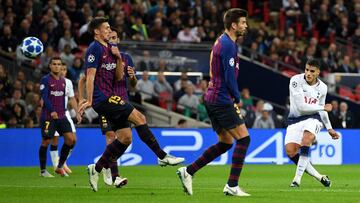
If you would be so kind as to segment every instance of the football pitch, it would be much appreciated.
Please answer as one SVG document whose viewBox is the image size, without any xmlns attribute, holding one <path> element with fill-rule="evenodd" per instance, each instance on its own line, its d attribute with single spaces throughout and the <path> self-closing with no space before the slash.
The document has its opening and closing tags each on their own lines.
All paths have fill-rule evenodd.
<svg viewBox="0 0 360 203">
<path fill-rule="evenodd" d="M 193 184 L 194 196 L 186 196 L 183 192 L 179 179 L 175 172 L 178 167 L 138 166 L 119 167 L 121 174 L 129 179 L 128 185 L 122 188 L 117 188 L 105 186 L 101 176 L 99 180 L 99 191 L 95 193 L 89 187 L 87 174 L 84 166 L 71 167 L 74 173 L 69 177 L 65 178 L 58 176 L 54 178 L 40 178 L 38 167 L 0 167 L 0 202 L 87 202 L 164 202 L 168 203 L 187 202 L 278 202 L 292 203 L 297 202 L 305 203 L 316 202 L 331 202 L 335 203 L 352 202 L 360 202 L 360 165 L 324 166 L 315 166 L 320 172 L 328 175 L 332 181 L 332 188 L 324 188 L 320 183 L 305 173 L 300 188 L 290 188 L 289 185 L 294 175 L 295 165 L 246 165 L 240 178 L 240 186 L 253 196 L 247 197 L 234 197 L 226 196 L 222 193 L 230 168 L 229 166 L 208 166 L 198 172 L 194 178 Z"/>
</svg>

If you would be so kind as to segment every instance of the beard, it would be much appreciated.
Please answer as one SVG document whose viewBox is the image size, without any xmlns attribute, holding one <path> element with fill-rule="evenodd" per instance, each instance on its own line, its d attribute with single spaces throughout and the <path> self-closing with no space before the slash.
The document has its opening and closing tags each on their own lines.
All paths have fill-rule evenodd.
<svg viewBox="0 0 360 203">
<path fill-rule="evenodd" d="M 237 30 L 235 33 L 237 37 L 244 36 L 246 33 L 246 31 L 241 31 Z"/>
</svg>

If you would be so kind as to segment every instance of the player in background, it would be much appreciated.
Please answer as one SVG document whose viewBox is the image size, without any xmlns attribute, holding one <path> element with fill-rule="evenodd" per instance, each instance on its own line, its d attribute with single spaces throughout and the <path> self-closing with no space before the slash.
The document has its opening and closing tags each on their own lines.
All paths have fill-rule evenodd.
<svg viewBox="0 0 360 203">
<path fill-rule="evenodd" d="M 250 141 L 249 134 L 239 110 L 240 96 L 238 88 L 237 80 L 239 68 L 239 58 L 237 55 L 237 46 L 235 42 L 239 36 L 245 36 L 247 28 L 247 11 L 237 8 L 227 10 L 223 19 L 225 31 L 216 41 L 213 46 L 210 56 L 210 80 L 209 87 L 204 98 L 207 111 L 213 127 L 217 134 L 219 142 L 209 148 L 194 162 L 186 167 L 179 168 L 177 172 L 183 186 L 184 191 L 189 195 L 193 195 L 192 180 L 194 174 L 203 167 L 233 147 L 234 138 L 236 145 L 232 157 L 232 162 L 230 174 L 227 182 L 223 190 L 225 195 L 242 196 L 249 196 L 249 194 L 244 192 L 238 185 L 238 181 L 242 170 L 246 154 Z"/>
<path fill-rule="evenodd" d="M 309 161 L 309 153 L 311 145 L 315 140 L 317 135 L 323 127 L 323 123 L 333 139 L 338 139 L 339 135 L 333 129 L 327 113 L 332 110 L 332 104 L 325 104 L 325 102 L 327 91 L 327 86 L 318 77 L 320 73 L 320 64 L 318 60 L 309 59 L 305 66 L 305 73 L 296 75 L 291 78 L 289 86 L 290 96 L 290 110 L 288 118 L 288 126 L 286 131 L 285 142 L 286 153 L 289 157 L 297 166 L 295 176 L 290 186 L 293 187 L 299 187 L 300 185 L 302 176 L 305 170 L 310 175 L 314 177 L 326 187 L 331 187 L 331 180 L 325 175 L 321 175 L 312 165 Z"/>
<path fill-rule="evenodd" d="M 87 68 L 86 77 L 87 100 L 79 108 L 79 113 L 81 116 L 85 109 L 92 106 L 95 111 L 100 115 L 105 116 L 107 120 L 111 121 L 116 138 L 111 144 L 107 145 L 106 150 L 96 164 L 90 164 L 88 167 L 90 185 L 94 192 L 98 190 L 97 185 L 99 174 L 103 168 L 120 157 L 131 143 L 132 139 L 131 134 L 120 134 L 122 126 L 127 121 L 134 123 L 136 130 L 143 141 L 160 157 L 170 165 L 177 164 L 183 162 L 183 158 L 169 156 L 161 149 L 154 136 L 147 125 L 145 117 L 129 103 L 113 93 L 115 82 L 122 79 L 124 71 L 120 52 L 116 46 L 111 46 L 108 42 L 111 31 L 110 26 L 106 18 L 101 18 L 97 17 L 92 20 L 89 25 L 89 30 L 94 36 L 94 42 L 91 43 L 86 53 L 86 60 L 85 67 Z"/>
<path fill-rule="evenodd" d="M 66 83 L 64 78 L 60 76 L 61 72 L 62 63 L 60 57 L 53 57 L 50 61 L 49 68 L 50 66 L 50 73 L 42 77 L 40 84 L 41 97 L 44 103 L 42 110 L 41 121 L 41 126 L 42 140 L 41 145 L 39 150 L 40 168 L 42 177 L 54 177 L 48 173 L 46 169 L 47 149 L 56 131 L 57 131 L 64 136 L 64 143 L 62 147 L 59 162 L 55 171 L 57 173 L 64 177 L 66 173 L 63 168 L 63 166 L 70 152 L 73 148 L 76 142 L 76 138 L 72 132 L 71 126 L 68 120 L 65 115 L 66 108 L 65 103 Z"/>
<path fill-rule="evenodd" d="M 62 62 L 61 72 L 60 76 L 65 78 L 66 85 L 65 94 L 65 107 L 68 108 L 68 102 L 70 105 L 70 109 L 72 109 L 72 111 L 76 113 L 77 111 L 77 100 L 76 102 L 73 86 L 72 81 L 67 78 L 66 79 L 67 69 L 66 63 Z M 56 131 L 51 143 L 50 148 L 50 155 L 55 170 L 57 166 L 59 161 L 58 150 L 58 143 L 59 133 Z M 71 125 L 72 131 L 75 137 L 76 137 L 76 131 L 74 123 L 71 117 L 69 109 L 67 109 L 65 113 L 65 115 Z M 66 175 L 72 173 L 71 169 L 67 166 L 66 161 L 63 166 L 64 171 L 65 169 Z M 70 156 L 72 149 L 69 153 L 69 157 Z"/>
</svg>

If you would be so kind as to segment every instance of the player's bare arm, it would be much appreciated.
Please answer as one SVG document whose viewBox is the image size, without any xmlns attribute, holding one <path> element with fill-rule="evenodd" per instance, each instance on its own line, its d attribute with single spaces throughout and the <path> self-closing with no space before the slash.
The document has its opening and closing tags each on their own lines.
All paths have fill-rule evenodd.
<svg viewBox="0 0 360 203">
<path fill-rule="evenodd" d="M 92 100 L 93 97 L 94 83 L 96 71 L 96 68 L 88 68 L 87 70 L 86 85 L 87 89 L 86 87 L 87 97 L 86 102 L 81 105 L 78 110 L 78 112 L 81 116 L 83 114 L 86 108 L 91 107 L 93 101 Z"/>
<path fill-rule="evenodd" d="M 135 68 L 130 66 L 128 66 L 127 71 L 127 72 L 129 76 L 130 81 L 130 85 L 133 87 L 135 87 L 137 83 L 137 79 L 135 75 Z"/>
</svg>

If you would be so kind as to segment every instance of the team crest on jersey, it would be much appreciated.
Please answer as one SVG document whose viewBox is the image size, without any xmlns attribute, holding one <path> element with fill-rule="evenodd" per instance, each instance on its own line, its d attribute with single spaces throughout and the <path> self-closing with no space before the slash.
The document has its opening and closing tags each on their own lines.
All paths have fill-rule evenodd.
<svg viewBox="0 0 360 203">
<path fill-rule="evenodd" d="M 91 63 L 95 61 L 95 56 L 91 54 L 90 54 L 87 59 L 89 63 Z"/>
<path fill-rule="evenodd" d="M 229 63 L 229 65 L 233 67 L 235 63 L 235 62 L 234 58 L 230 58 Z"/>
<path fill-rule="evenodd" d="M 297 87 L 297 82 L 295 81 L 292 82 L 292 87 L 295 88 Z"/>
</svg>

